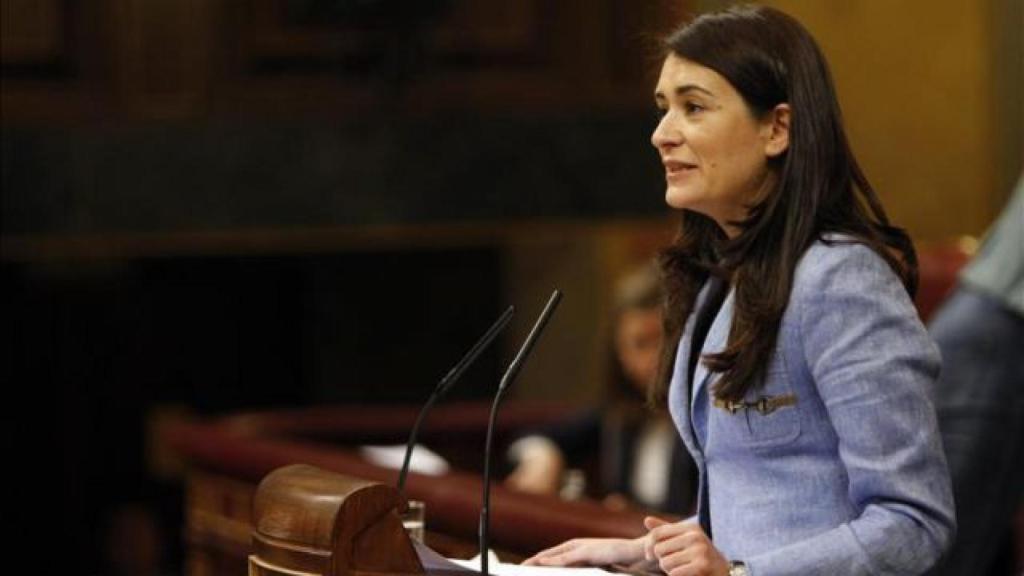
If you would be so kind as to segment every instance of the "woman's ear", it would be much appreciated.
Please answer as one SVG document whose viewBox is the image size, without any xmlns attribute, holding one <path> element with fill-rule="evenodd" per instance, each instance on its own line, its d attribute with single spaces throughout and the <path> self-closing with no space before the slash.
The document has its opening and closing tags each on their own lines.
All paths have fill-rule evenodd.
<svg viewBox="0 0 1024 576">
<path fill-rule="evenodd" d="M 781 103 L 774 108 L 768 115 L 766 119 L 767 139 L 765 142 L 765 154 L 769 157 L 777 157 L 781 155 L 788 149 L 791 112 L 790 106 L 785 103 Z"/>
</svg>

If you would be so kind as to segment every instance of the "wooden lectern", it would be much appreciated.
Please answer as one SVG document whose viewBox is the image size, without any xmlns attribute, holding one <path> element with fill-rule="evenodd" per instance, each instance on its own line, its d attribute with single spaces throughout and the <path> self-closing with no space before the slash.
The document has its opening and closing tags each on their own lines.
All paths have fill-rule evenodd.
<svg viewBox="0 0 1024 576">
<path fill-rule="evenodd" d="M 306 465 L 292 465 L 274 470 L 261 481 L 255 495 L 253 509 L 252 554 L 249 558 L 249 576 L 370 576 L 420 574 L 426 573 L 397 513 L 408 505 L 395 488 L 383 484 L 361 480 Z"/>
</svg>

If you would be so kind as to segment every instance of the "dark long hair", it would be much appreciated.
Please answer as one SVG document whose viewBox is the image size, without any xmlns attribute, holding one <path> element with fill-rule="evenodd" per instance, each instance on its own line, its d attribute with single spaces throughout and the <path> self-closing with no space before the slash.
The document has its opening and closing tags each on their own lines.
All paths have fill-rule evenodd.
<svg viewBox="0 0 1024 576">
<path fill-rule="evenodd" d="M 664 406 L 680 336 L 702 285 L 711 274 L 726 278 L 735 288 L 735 311 L 726 349 L 701 357 L 709 370 L 722 374 L 713 391 L 717 398 L 736 401 L 763 384 L 763 374 L 773 354 L 797 264 L 809 246 L 832 232 L 870 247 L 889 263 L 912 295 L 916 291 L 917 265 L 912 243 L 904 230 L 891 225 L 876 195 L 859 166 L 848 143 L 828 66 L 813 38 L 795 19 L 777 10 L 764 7 L 741 7 L 700 17 L 669 35 L 664 42 L 665 51 L 714 70 L 730 82 L 756 117 L 763 117 L 779 104 L 788 102 L 791 112 L 788 149 L 782 156 L 768 160 L 777 177 L 774 189 L 750 208 L 737 236 L 730 240 L 711 218 L 684 209 L 680 231 L 672 246 L 660 254 L 666 290 L 665 342 L 657 384 L 651 390 L 651 402 Z"/>
</svg>

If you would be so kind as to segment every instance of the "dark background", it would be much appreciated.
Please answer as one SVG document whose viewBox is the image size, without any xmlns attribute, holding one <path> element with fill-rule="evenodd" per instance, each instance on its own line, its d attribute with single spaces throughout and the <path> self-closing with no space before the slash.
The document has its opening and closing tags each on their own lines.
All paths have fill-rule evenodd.
<svg viewBox="0 0 1024 576">
<path fill-rule="evenodd" d="M 12 521 L 34 537 L 60 543 L 61 554 L 39 556 L 34 573 L 117 574 L 119 555 L 144 553 L 150 532 L 161 545 L 159 571 L 181 572 L 181 485 L 154 472 L 153 427 L 166 417 L 329 403 L 417 403 L 508 304 L 536 307 L 508 283 L 508 249 L 535 222 L 662 218 L 657 159 L 645 146 L 654 119 L 647 104 L 648 33 L 668 11 L 654 4 L 636 10 L 630 2 L 510 2 L 293 0 L 16 1 L 3 2 L 2 244 L 2 381 L 14 395 L 7 462 L 16 469 Z M 451 399 L 489 399 L 513 343 L 510 334 L 472 368 Z"/>
</svg>

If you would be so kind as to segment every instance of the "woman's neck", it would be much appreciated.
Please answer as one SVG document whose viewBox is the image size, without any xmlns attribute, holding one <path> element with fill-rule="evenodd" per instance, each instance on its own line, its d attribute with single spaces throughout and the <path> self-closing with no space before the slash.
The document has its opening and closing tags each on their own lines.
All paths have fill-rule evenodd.
<svg viewBox="0 0 1024 576">
<path fill-rule="evenodd" d="M 740 224 L 746 221 L 749 216 L 750 209 L 763 201 L 775 189 L 778 179 L 776 172 L 768 168 L 751 188 L 749 193 L 739 196 L 750 199 L 749 203 L 741 202 L 728 207 L 728 214 L 724 214 L 719 218 L 713 218 L 729 240 L 733 240 L 743 232 L 743 228 Z"/>
</svg>

